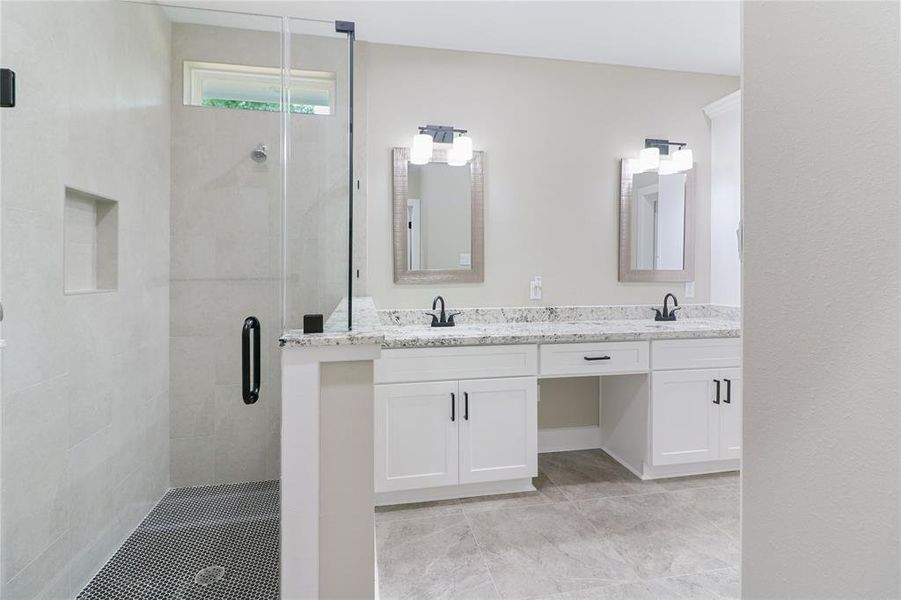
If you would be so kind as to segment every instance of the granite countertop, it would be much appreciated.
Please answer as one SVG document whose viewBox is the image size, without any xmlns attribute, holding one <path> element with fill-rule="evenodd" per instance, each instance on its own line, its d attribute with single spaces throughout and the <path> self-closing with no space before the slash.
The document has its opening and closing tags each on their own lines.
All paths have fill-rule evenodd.
<svg viewBox="0 0 901 600">
<path fill-rule="evenodd" d="M 739 337 L 741 325 L 735 320 L 717 319 L 689 318 L 680 321 L 670 322 L 656 322 L 651 319 L 637 320 L 623 320 L 615 319 L 595 321 L 489 323 L 463 324 L 448 328 L 432 328 L 426 325 L 385 326 L 383 348 L 407 348 L 479 345 L 571 343 L 726 337 Z"/>
<path fill-rule="evenodd" d="M 279 340 L 280 347 L 314 347 L 352 345 L 382 345 L 384 341 L 384 332 L 373 299 L 369 297 L 354 297 L 352 302 L 353 322 L 354 329 L 350 331 L 346 330 L 348 319 L 348 304 L 346 298 L 342 299 L 324 325 L 322 333 L 313 333 L 305 334 L 302 329 L 287 329 Z"/>
<path fill-rule="evenodd" d="M 456 327 L 430 328 L 427 311 L 415 309 L 377 310 L 372 297 L 353 298 L 354 330 L 347 332 L 347 301 L 343 299 L 325 324 L 323 333 L 305 334 L 300 330 L 288 330 L 280 339 L 280 346 L 309 347 L 348 345 L 379 345 L 386 349 L 483 345 L 590 342 L 740 337 L 740 314 L 738 308 L 712 305 L 685 305 L 679 314 L 680 320 L 672 322 L 655 322 L 652 318 L 654 307 L 647 305 L 558 307 L 467 308 L 459 310 Z"/>
</svg>

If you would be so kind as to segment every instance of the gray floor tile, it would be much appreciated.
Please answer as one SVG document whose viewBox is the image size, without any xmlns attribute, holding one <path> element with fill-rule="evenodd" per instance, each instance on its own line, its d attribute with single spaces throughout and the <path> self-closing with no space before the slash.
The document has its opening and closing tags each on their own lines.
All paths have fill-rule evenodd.
<svg viewBox="0 0 901 600">
<path fill-rule="evenodd" d="M 694 488 L 699 488 L 730 485 L 738 485 L 740 481 L 739 471 L 729 471 L 731 472 L 700 475 L 696 476 L 671 478 L 655 480 L 657 484 L 667 490 L 678 490 Z"/>
<path fill-rule="evenodd" d="M 641 480 L 601 450 L 586 450 L 571 452 L 549 453 L 539 455 L 539 467 L 564 494 L 572 500 L 633 495 L 659 492 L 664 490 L 655 482 Z"/>
<path fill-rule="evenodd" d="M 543 473 L 539 473 L 538 477 L 532 479 L 537 491 L 467 498 L 460 501 L 464 512 L 469 513 L 507 508 L 512 508 L 551 503 L 568 500 L 561 490 Z"/>
<path fill-rule="evenodd" d="M 465 517 L 461 515 L 442 516 L 381 522 L 376 525 L 377 553 L 381 599 L 386 599 L 489 599 L 497 596 L 490 574 Z"/>
<path fill-rule="evenodd" d="M 487 563 L 496 586 L 503 598 L 541 597 L 551 594 L 625 582 L 636 578 L 636 572 L 609 541 L 595 532 L 584 515 L 571 503 L 558 503 L 521 508 L 496 510 L 466 514 Z"/>
<path fill-rule="evenodd" d="M 375 519 L 377 523 L 397 520 L 462 514 L 461 500 L 454 499 L 450 500 L 381 506 L 375 508 Z"/>
<path fill-rule="evenodd" d="M 723 599 L 738 600 L 740 596 L 740 578 L 738 569 L 733 568 L 659 580 L 654 580 L 676 597 L 697 600 L 718 600 Z"/>
<path fill-rule="evenodd" d="M 735 566 L 738 562 L 739 548 L 736 541 L 703 517 L 689 508 L 671 493 L 662 493 L 637 496 L 592 500 L 578 503 L 578 508 L 593 524 L 602 538 L 608 540 L 629 563 L 635 567 L 641 579 L 646 579 L 689 574 Z"/>
<path fill-rule="evenodd" d="M 681 596 L 674 596 L 674 592 L 656 580 L 649 580 L 582 590 L 557 594 L 545 598 L 542 600 L 672 600 Z"/>
<path fill-rule="evenodd" d="M 674 492 L 674 496 L 686 505 L 710 521 L 737 540 L 740 536 L 740 494 L 738 486 L 724 486 L 722 487 L 682 490 L 678 492 Z"/>
</svg>

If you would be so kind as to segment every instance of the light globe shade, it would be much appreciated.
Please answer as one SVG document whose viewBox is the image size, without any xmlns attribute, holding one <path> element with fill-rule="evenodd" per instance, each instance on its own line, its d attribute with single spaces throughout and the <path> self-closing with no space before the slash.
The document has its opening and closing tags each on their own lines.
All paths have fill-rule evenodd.
<svg viewBox="0 0 901 600">
<path fill-rule="evenodd" d="M 469 136 L 461 135 L 454 139 L 452 148 L 459 158 L 461 158 L 467 161 L 471 160 L 473 156 L 473 147 L 472 140 Z"/>
<path fill-rule="evenodd" d="M 447 152 L 447 164 L 451 166 L 462 166 L 466 165 L 469 159 L 461 152 L 457 149 L 456 144 Z"/>
<path fill-rule="evenodd" d="M 676 173 L 679 171 L 676 164 L 675 160 L 659 160 L 658 171 L 659 175 L 668 175 Z"/>
<path fill-rule="evenodd" d="M 656 147 L 642 149 L 639 155 L 639 165 L 642 171 L 656 170 L 660 163 L 660 150 Z"/>
<path fill-rule="evenodd" d="M 687 148 L 683 148 L 673 153 L 673 161 L 676 171 L 687 171 L 693 168 L 693 154 L 691 149 Z"/>
<path fill-rule="evenodd" d="M 432 155 L 432 147 L 433 141 L 432 136 L 425 134 L 417 134 L 413 139 L 410 156 L 410 163 L 417 165 L 423 165 L 430 162 Z"/>
</svg>

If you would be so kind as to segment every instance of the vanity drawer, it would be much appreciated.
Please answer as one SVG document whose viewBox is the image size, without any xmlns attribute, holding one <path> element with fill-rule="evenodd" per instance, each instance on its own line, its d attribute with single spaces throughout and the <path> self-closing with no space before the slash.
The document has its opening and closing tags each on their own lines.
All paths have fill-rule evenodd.
<svg viewBox="0 0 901 600">
<path fill-rule="evenodd" d="M 651 342 L 651 362 L 653 370 L 702 369 L 732 367 L 741 367 L 741 338 L 712 338 L 705 339 L 663 340 Z"/>
<path fill-rule="evenodd" d="M 631 373 L 649 371 L 649 343 L 645 342 L 635 342 L 580 343 L 576 344 L 544 344 L 540 346 L 540 372 L 541 376 L 570 375 L 599 375 L 619 373 Z"/>
<path fill-rule="evenodd" d="M 473 346 L 435 348 L 388 349 L 382 351 L 381 358 L 374 361 L 374 383 L 387 383 L 529 376 L 536 376 L 538 368 L 537 345 Z"/>
</svg>

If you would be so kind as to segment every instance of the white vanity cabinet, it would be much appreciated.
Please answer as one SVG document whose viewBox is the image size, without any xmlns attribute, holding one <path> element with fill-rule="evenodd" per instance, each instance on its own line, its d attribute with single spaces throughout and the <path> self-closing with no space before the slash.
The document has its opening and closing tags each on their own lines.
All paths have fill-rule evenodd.
<svg viewBox="0 0 901 600">
<path fill-rule="evenodd" d="M 460 483 L 474 483 L 536 477 L 537 473 L 537 379 L 533 377 L 459 381 L 459 400 L 462 410 L 462 420 L 458 420 L 460 434 L 459 455 Z"/>
<path fill-rule="evenodd" d="M 650 440 L 651 465 L 660 466 L 740 459 L 741 449 L 742 380 L 740 367 L 711 369 L 697 368 L 704 365 L 738 364 L 740 360 L 740 346 L 737 339 L 720 340 L 693 340 L 654 342 L 652 348 L 655 369 L 660 366 L 679 370 L 653 370 L 651 385 Z"/>
<path fill-rule="evenodd" d="M 378 493 L 537 477 L 537 379 L 533 377 L 375 385 L 375 489 Z"/>
<path fill-rule="evenodd" d="M 531 479 L 537 475 L 538 435 L 538 378 L 599 376 L 601 381 L 597 445 L 644 480 L 737 469 L 741 455 L 741 348 L 739 338 L 704 338 L 578 343 L 500 345 L 385 349 L 374 364 L 375 398 L 375 488 L 377 505 L 533 490 Z"/>
<path fill-rule="evenodd" d="M 375 386 L 375 438 L 374 443 L 375 491 L 380 492 L 423 488 L 456 484 L 459 480 L 458 460 L 459 436 L 456 419 L 458 386 L 456 381 L 381 385 Z"/>
</svg>

